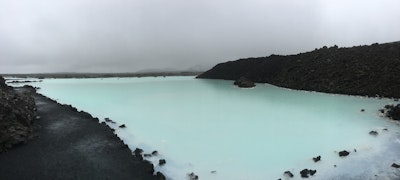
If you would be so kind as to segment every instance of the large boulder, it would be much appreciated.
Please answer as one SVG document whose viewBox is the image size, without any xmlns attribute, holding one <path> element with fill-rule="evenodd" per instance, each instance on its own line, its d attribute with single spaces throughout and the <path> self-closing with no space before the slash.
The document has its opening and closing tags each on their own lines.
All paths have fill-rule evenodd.
<svg viewBox="0 0 400 180">
<path fill-rule="evenodd" d="M 341 151 L 338 153 L 340 157 L 344 157 L 349 155 L 351 153 L 345 150 L 344 150 L 342 151 Z"/>
<path fill-rule="evenodd" d="M 316 170 L 306 169 L 302 169 L 304 170 L 300 171 L 300 174 L 302 178 L 307 178 L 311 175 L 312 177 L 317 171 Z"/>
<path fill-rule="evenodd" d="M 391 119 L 396 120 L 400 120 L 400 104 L 396 104 L 398 105 L 386 105 L 385 108 L 387 109 L 386 116 L 390 118 Z"/>
<path fill-rule="evenodd" d="M 243 77 L 241 77 L 234 82 L 234 85 L 237 85 L 238 87 L 245 88 L 249 88 L 257 86 L 255 84 L 255 83 L 246 78 L 242 76 Z"/>
</svg>

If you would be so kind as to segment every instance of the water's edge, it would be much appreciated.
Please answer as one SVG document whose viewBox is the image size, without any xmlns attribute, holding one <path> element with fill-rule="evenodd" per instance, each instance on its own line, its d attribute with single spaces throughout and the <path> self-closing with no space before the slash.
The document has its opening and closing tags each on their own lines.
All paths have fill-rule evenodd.
<svg viewBox="0 0 400 180">
<path fill-rule="evenodd" d="M 360 165 L 365 164 L 365 166 L 359 166 L 358 168 L 368 169 L 372 168 L 369 165 L 373 164 L 378 159 L 383 159 L 390 154 L 391 160 L 383 161 L 380 162 L 380 165 L 390 168 L 391 167 L 386 165 L 389 163 L 393 163 L 393 161 L 399 161 L 400 159 L 398 154 L 396 154 L 396 151 L 392 151 L 400 148 L 400 143 L 394 143 L 390 144 L 389 142 L 394 142 L 399 141 L 399 134 L 395 132 L 395 133 L 390 136 L 382 135 L 385 141 L 385 143 L 381 144 L 387 146 L 387 148 L 381 149 L 381 153 L 375 154 L 374 153 L 374 157 L 362 157 L 365 160 L 355 159 L 350 156 L 346 159 L 347 163 L 349 161 L 353 162 L 350 164 L 356 164 Z M 400 177 L 399 172 L 394 170 L 391 174 L 382 174 L 381 170 L 377 172 L 371 171 L 365 174 L 358 174 L 354 175 L 348 174 L 336 174 L 334 172 L 328 171 L 318 171 L 318 174 L 324 174 L 325 178 L 332 179 L 338 179 L 346 177 L 354 177 L 354 179 L 395 179 Z M 98 121 L 104 123 L 108 125 L 110 129 L 115 129 L 115 132 L 122 141 L 128 141 L 127 137 L 122 128 L 117 127 L 123 124 L 105 122 L 103 119 Z M 339 172 L 345 171 L 352 166 L 348 164 L 339 165 L 340 162 L 338 162 L 336 168 Z M 155 169 L 161 171 L 165 170 L 163 168 L 157 165 L 157 163 L 160 158 L 146 158 L 155 164 Z M 288 171 L 289 170 L 297 176 L 299 176 L 298 172 L 302 169 L 292 168 L 288 167 Z M 132 151 L 137 148 L 131 144 L 127 144 Z M 376 129 L 381 133 L 383 129 Z M 51 100 L 55 101 L 60 104 L 55 98 Z M 164 172 L 168 177 L 168 172 Z M 395 125 L 397 129 L 398 129 L 398 125 Z M 394 125 L 394 122 L 389 122 Z M 175 179 L 170 177 L 166 178 Z M 151 153 L 150 151 L 145 153 Z M 98 119 L 100 118 L 94 117 Z M 44 94 L 41 95 L 45 96 Z"/>
</svg>

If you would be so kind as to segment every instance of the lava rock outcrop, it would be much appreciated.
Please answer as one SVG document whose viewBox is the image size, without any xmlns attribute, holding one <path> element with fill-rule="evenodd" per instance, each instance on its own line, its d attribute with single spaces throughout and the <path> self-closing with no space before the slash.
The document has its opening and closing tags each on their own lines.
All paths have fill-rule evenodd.
<svg viewBox="0 0 400 180">
<path fill-rule="evenodd" d="M 14 146 L 27 143 L 27 142 L 31 135 L 32 129 L 32 125 L 33 121 L 36 116 L 36 106 L 33 98 L 27 93 L 24 94 L 15 92 L 12 88 L 6 85 L 4 78 L 0 77 L 0 153 L 5 151 L 10 148 Z"/>
<path fill-rule="evenodd" d="M 215 79 L 236 80 L 241 77 L 245 77 L 253 82 L 260 83 L 269 83 L 278 86 L 294 89 L 353 95 L 358 95 L 391 97 L 400 98 L 400 64 L 400 41 L 397 42 L 381 44 L 376 43 L 368 46 L 357 46 L 349 48 L 340 48 L 337 46 L 325 47 L 309 52 L 286 56 L 278 55 L 273 55 L 265 57 L 242 59 L 227 62 L 219 64 L 200 75 L 196 78 Z"/>
</svg>

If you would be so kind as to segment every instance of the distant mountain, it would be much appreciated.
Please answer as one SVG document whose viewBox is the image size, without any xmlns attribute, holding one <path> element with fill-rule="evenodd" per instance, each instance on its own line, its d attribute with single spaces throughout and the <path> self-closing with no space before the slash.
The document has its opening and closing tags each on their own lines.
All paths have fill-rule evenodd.
<svg viewBox="0 0 400 180">
<path fill-rule="evenodd" d="M 196 65 L 186 68 L 162 68 L 144 69 L 134 72 L 137 73 L 164 73 L 181 72 L 203 72 L 211 68 L 211 66 Z"/>
<path fill-rule="evenodd" d="M 162 68 L 156 69 L 158 68 L 155 68 L 151 69 L 144 69 L 134 72 L 137 73 L 159 73 L 163 72 L 162 73 L 174 72 L 178 72 L 181 70 L 170 68 Z"/>
<path fill-rule="evenodd" d="M 210 66 L 204 65 L 196 65 L 192 66 L 186 69 L 186 71 L 191 72 L 204 72 L 212 67 L 210 64 Z"/>
<path fill-rule="evenodd" d="M 273 55 L 265 57 L 242 59 L 227 62 L 219 64 L 200 75 L 196 78 L 235 80 L 244 77 L 252 81 L 260 83 L 268 83 L 279 86 L 295 89 L 355 95 L 382 96 L 400 98 L 400 41 L 391 43 L 357 46 L 346 48 L 340 48 L 336 46 L 322 48 L 309 52 L 286 56 L 278 55 Z"/>
</svg>

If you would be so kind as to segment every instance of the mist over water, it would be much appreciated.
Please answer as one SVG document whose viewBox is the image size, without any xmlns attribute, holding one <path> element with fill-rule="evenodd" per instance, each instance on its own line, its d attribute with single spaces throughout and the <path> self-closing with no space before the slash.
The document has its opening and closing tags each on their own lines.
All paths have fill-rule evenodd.
<svg viewBox="0 0 400 180">
<path fill-rule="evenodd" d="M 155 169 L 163 172 L 170 179 L 187 179 L 187 173 L 193 172 L 203 179 L 274 179 L 283 178 L 283 172 L 289 170 L 295 175 L 295 179 L 301 179 L 299 171 L 305 168 L 316 169 L 317 173 L 310 179 L 393 179 L 400 176 L 398 170 L 390 167 L 391 163 L 400 161 L 400 154 L 395 150 L 400 148 L 399 126 L 379 116 L 378 109 L 393 101 L 389 99 L 368 98 L 291 90 L 277 87 L 267 84 L 258 84 L 254 89 L 241 89 L 233 86 L 231 81 L 194 79 L 194 77 L 148 77 L 142 78 L 68 79 L 46 79 L 39 83 L 31 84 L 42 88 L 38 92 L 65 104 L 71 104 L 79 109 L 88 112 L 102 120 L 107 116 L 118 123 L 109 125 L 117 129 L 116 132 L 133 151 L 138 146 L 148 153 L 157 150 L 161 155 L 149 159 L 155 163 Z M 337 151 L 346 150 L 351 152 L 347 158 L 338 158 Z M 161 167 L 157 165 L 160 158 L 166 158 L 167 164 Z M 317 163 L 312 162 L 312 157 L 322 155 L 322 160 Z M 376 137 L 368 134 L 371 130 L 375 130 L 380 134 Z M 124 129 L 116 128 L 123 123 L 128 127 Z"/>
</svg>

